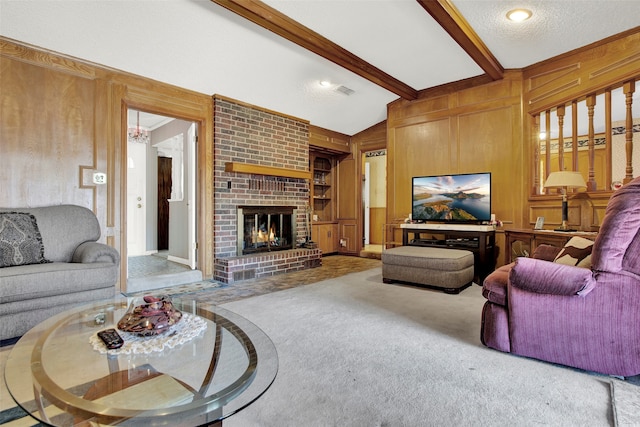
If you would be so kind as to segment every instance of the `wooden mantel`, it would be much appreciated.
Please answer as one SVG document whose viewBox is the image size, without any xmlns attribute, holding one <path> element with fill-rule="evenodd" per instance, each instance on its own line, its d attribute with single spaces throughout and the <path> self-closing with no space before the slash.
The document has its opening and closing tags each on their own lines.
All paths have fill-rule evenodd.
<svg viewBox="0 0 640 427">
<path fill-rule="evenodd" d="M 311 173 L 308 171 L 303 171 L 284 168 L 271 167 L 252 164 L 233 162 L 227 162 L 225 165 L 225 172 L 232 172 L 250 174 L 273 176 L 302 179 L 311 179 Z"/>
</svg>

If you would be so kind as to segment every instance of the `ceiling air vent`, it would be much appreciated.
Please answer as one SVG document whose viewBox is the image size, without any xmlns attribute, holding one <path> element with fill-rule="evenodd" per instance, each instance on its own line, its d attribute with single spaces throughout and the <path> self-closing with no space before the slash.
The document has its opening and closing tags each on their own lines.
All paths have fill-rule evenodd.
<svg viewBox="0 0 640 427">
<path fill-rule="evenodd" d="M 345 86 L 341 85 L 335 89 L 335 90 L 346 95 L 350 95 L 354 93 L 355 91 Z"/>
</svg>

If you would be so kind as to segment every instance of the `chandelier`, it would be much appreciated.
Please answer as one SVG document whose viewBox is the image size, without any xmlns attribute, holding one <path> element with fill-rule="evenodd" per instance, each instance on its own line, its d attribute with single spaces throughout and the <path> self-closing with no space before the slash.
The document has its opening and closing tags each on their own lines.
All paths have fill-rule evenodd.
<svg viewBox="0 0 640 427">
<path fill-rule="evenodd" d="M 128 130 L 128 141 L 131 142 L 147 144 L 150 140 L 149 134 L 147 130 L 140 128 L 140 113 L 141 112 L 137 111 L 137 123 L 136 127 L 130 127 Z"/>
</svg>

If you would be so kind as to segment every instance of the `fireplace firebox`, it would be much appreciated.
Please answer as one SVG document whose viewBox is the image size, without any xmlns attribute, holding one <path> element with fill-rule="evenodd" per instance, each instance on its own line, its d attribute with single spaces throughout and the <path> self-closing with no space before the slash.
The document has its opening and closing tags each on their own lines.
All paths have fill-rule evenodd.
<svg viewBox="0 0 640 427">
<path fill-rule="evenodd" d="M 245 206 L 237 208 L 237 224 L 238 234 L 237 239 L 238 245 L 237 250 L 238 254 L 246 254 L 293 249 L 296 241 L 296 208 L 291 206 Z"/>
</svg>

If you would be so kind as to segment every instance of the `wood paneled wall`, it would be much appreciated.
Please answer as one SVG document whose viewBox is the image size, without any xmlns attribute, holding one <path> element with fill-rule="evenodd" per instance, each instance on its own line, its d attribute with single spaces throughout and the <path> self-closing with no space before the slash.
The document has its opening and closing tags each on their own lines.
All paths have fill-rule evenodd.
<svg viewBox="0 0 640 427">
<path fill-rule="evenodd" d="M 507 228 L 531 228 L 539 215 L 544 217 L 547 228 L 561 224 L 561 203 L 557 195 L 534 195 L 534 145 L 537 140 L 532 115 L 543 110 L 605 89 L 609 86 L 640 77 L 640 29 L 636 29 L 518 71 L 506 71 L 503 81 L 491 82 L 481 77 L 451 84 L 421 92 L 418 101 L 399 100 L 389 105 L 387 124 L 388 149 L 387 224 L 400 223 L 406 218 L 411 208 L 411 176 L 490 171 L 492 175 L 492 210 Z M 596 229 L 602 220 L 611 190 L 576 194 L 569 202 L 569 224 L 582 230 Z M 498 236 L 499 246 L 504 241 Z"/>
<path fill-rule="evenodd" d="M 539 215 L 545 217 L 545 225 L 552 227 L 561 224 L 561 204 L 557 195 L 535 195 L 535 178 L 534 169 L 536 165 L 534 154 L 538 138 L 533 114 L 562 105 L 572 100 L 584 99 L 589 95 L 600 93 L 607 89 L 620 86 L 626 81 L 640 79 L 640 26 L 626 32 L 534 65 L 523 70 L 523 82 L 525 162 L 522 167 L 528 168 L 529 195 L 527 215 L 524 222 L 530 227 Z M 600 189 L 586 193 L 579 193 L 569 199 L 569 224 L 578 229 L 587 231 L 598 228 L 603 218 L 606 206 L 612 191 L 601 184 L 610 181 L 610 177 L 599 177 Z M 596 162 L 604 163 L 611 160 L 596 156 Z M 603 164 L 599 169 L 604 171 L 609 169 Z M 634 104 L 634 116 L 637 111 Z M 633 171 L 637 177 L 639 171 Z"/>
<path fill-rule="evenodd" d="M 334 154 L 350 154 L 350 136 L 348 135 L 337 132 L 327 129 L 312 125 L 309 125 L 309 146 L 316 151 Z"/>
<path fill-rule="evenodd" d="M 2 157 L 0 207 L 29 207 L 55 204 L 72 203 L 97 211 L 99 193 L 104 193 L 104 187 L 93 185 L 91 171 L 99 169 L 104 172 L 105 162 L 101 161 L 100 168 L 95 162 L 105 159 L 94 137 L 94 113 L 97 89 L 91 73 L 66 73 L 1 56 L 0 89 L 2 94 L 0 136 Z"/>
<path fill-rule="evenodd" d="M 126 114 L 129 107 L 198 123 L 198 183 L 198 266 L 207 277 L 213 273 L 211 232 L 213 217 L 212 167 L 213 155 L 211 124 L 213 118 L 211 97 L 73 58 L 39 49 L 0 36 L 0 189 L 0 207 L 28 207 L 65 204 L 75 204 L 87 207 L 96 213 L 102 229 L 102 240 L 118 249 L 122 258 L 120 289 L 126 291 Z M 107 185 L 97 185 L 92 182 L 94 172 L 107 173 Z"/>
<path fill-rule="evenodd" d="M 570 100 L 601 91 L 608 87 L 615 86 L 626 80 L 637 79 L 640 72 L 640 27 L 579 49 L 542 62 L 526 68 L 523 73 L 523 77 L 525 85 L 524 98 L 526 113 L 531 114 L 537 113 L 562 104 Z"/>
<path fill-rule="evenodd" d="M 531 227 L 537 216 L 545 216 L 547 225 L 560 223 L 560 203 L 556 196 L 533 196 L 533 114 L 568 100 L 585 96 L 627 79 L 640 78 L 640 28 L 624 34 L 518 71 L 507 71 L 503 80 L 495 82 L 484 76 L 423 91 L 415 101 L 399 100 L 388 105 L 388 120 L 352 136 L 349 148 L 345 149 L 344 135 L 311 131 L 310 142 L 333 152 L 345 152 L 336 165 L 338 181 L 336 214 L 340 225 L 340 237 L 348 239 L 348 247 L 340 251 L 355 254 L 362 241 L 361 189 L 362 152 L 387 147 L 387 223 L 402 222 L 410 212 L 411 176 L 492 171 L 492 211 L 510 228 Z M 212 97 L 39 49 L 0 37 L 0 89 L 2 96 L 0 109 L 0 205 L 16 207 L 66 203 L 81 204 L 95 211 L 103 229 L 103 240 L 117 248 L 126 259 L 126 160 L 126 111 L 128 107 L 197 122 L 199 127 L 198 198 L 198 263 L 205 276 L 211 276 L 213 269 L 213 206 Z M 570 201 L 569 222 L 584 231 L 600 223 L 611 191 L 601 191 L 596 193 L 581 194 Z M 107 185 L 97 186 L 90 181 L 95 171 L 107 173 Z M 125 265 L 121 281 L 126 282 Z"/>
<path fill-rule="evenodd" d="M 411 211 L 411 178 L 415 176 L 462 173 L 492 172 L 492 210 L 500 220 L 510 225 L 521 226 L 526 203 L 525 188 L 525 173 L 522 168 L 523 158 L 521 111 L 521 73 L 512 71 L 505 74 L 505 80 L 457 90 L 452 85 L 448 91 L 424 93 L 421 99 L 412 102 L 400 101 L 390 104 L 388 119 L 388 146 L 387 223 L 402 222 Z"/>
</svg>

